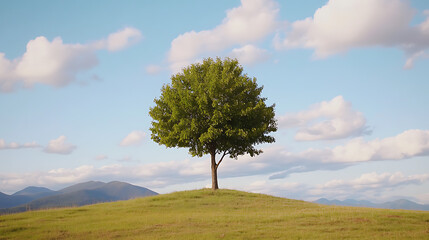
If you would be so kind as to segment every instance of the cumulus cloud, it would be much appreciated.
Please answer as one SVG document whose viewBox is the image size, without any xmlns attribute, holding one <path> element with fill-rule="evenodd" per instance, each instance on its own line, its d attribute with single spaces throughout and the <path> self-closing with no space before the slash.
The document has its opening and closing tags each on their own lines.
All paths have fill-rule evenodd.
<svg viewBox="0 0 429 240">
<path fill-rule="evenodd" d="M 129 27 L 127 27 L 123 29 L 109 35 L 107 39 L 98 41 L 95 45 L 98 48 L 102 49 L 106 49 L 110 51 L 118 51 L 130 46 L 136 43 L 141 40 L 143 36 L 139 30 L 135 28 Z"/>
<path fill-rule="evenodd" d="M 428 204 L 429 202 L 429 193 L 423 193 L 419 194 L 417 197 L 416 195 L 417 201 L 418 201 L 422 204 L 426 204 L 424 203 Z"/>
<path fill-rule="evenodd" d="M 367 173 L 362 175 L 358 178 L 350 181 L 338 180 L 332 180 L 324 184 L 320 185 L 320 189 L 350 189 L 350 188 L 358 190 L 387 188 L 388 187 L 395 187 L 401 185 L 416 184 L 420 184 L 429 179 L 429 174 L 413 175 L 406 177 L 401 172 L 391 173 L 386 173 L 378 174 L 375 172 Z"/>
<path fill-rule="evenodd" d="M 121 141 L 120 146 L 125 146 L 140 145 L 143 140 L 146 134 L 142 131 L 134 131 L 130 133 Z"/>
<path fill-rule="evenodd" d="M 409 130 L 395 136 L 383 139 L 377 139 L 370 141 L 365 141 L 361 138 L 353 139 L 345 145 L 335 147 L 332 151 L 333 156 L 331 161 L 340 162 L 354 162 L 378 160 L 393 160 L 410 158 L 416 156 L 425 156 L 429 154 L 429 130 L 421 130 L 416 129 L 412 130 Z"/>
<path fill-rule="evenodd" d="M 424 174 L 405 176 L 402 172 L 388 173 L 383 173 L 379 174 L 375 172 L 362 174 L 359 178 L 351 180 L 334 179 L 323 184 L 320 184 L 313 188 L 308 190 L 308 195 L 321 196 L 331 198 L 343 199 L 354 195 L 361 196 L 369 195 L 370 196 L 377 196 L 384 192 L 394 189 L 401 186 L 412 185 L 419 185 L 429 180 L 429 174 Z"/>
<path fill-rule="evenodd" d="M 300 152 L 290 152 L 279 146 L 264 149 L 264 153 L 253 158 L 247 155 L 240 156 L 238 160 L 225 159 L 219 169 L 219 174 L 224 178 L 230 178 L 260 175 L 271 175 L 269 179 L 279 179 L 270 181 L 279 181 L 293 173 L 308 172 L 319 170 L 338 170 L 363 162 L 389 160 L 400 160 L 420 156 L 429 156 L 429 130 L 408 130 L 396 136 L 368 141 L 361 139 L 353 139 L 344 145 L 340 145 L 333 148 L 317 149 L 310 149 Z M 97 168 L 93 166 L 84 166 L 73 169 L 57 169 L 46 172 L 36 172 L 25 174 L 0 174 L 0 186 L 15 186 L 14 189 L 36 183 L 43 186 L 74 183 L 94 179 L 105 180 L 114 179 L 133 182 L 141 182 L 145 187 L 160 188 L 173 185 L 202 181 L 210 179 L 210 162 L 208 158 L 194 158 L 180 161 L 159 162 L 129 166 L 117 165 L 109 165 Z M 352 183 L 363 185 L 370 185 L 370 179 L 384 180 L 389 179 L 389 184 L 395 184 L 400 185 L 406 182 L 417 184 L 420 178 L 414 177 L 408 178 L 397 175 L 379 175 L 369 174 Z M 46 149 L 56 153 L 70 153 L 76 147 L 65 142 L 65 137 L 61 136 L 57 139 L 51 141 Z M 291 191 L 304 186 L 294 183 L 284 183 L 273 182 L 274 186 L 278 189 L 282 189 Z M 341 187 L 345 183 L 332 181 L 322 186 L 326 188 L 332 186 Z M 262 188 L 261 183 L 255 183 L 245 190 L 254 191 Z M 104 159 L 106 155 L 100 155 L 98 159 Z"/>
<path fill-rule="evenodd" d="M 30 185 L 36 185 L 57 188 L 77 183 L 91 180 L 110 181 L 113 179 L 130 182 L 137 182 L 141 185 L 150 188 L 158 188 L 169 187 L 176 184 L 183 184 L 207 180 L 210 176 L 209 161 L 206 159 L 198 159 L 196 160 L 190 160 L 163 162 L 139 165 L 135 166 L 126 166 L 119 164 L 107 165 L 100 167 L 96 167 L 89 165 L 85 165 L 70 169 L 60 168 L 44 172 L 16 173 L 0 173 L 0 191 L 5 192 L 13 192 Z M 292 198 L 301 199 L 314 200 L 321 197 L 342 199 L 349 198 L 359 198 L 366 197 L 368 200 L 375 196 L 382 197 L 384 193 L 391 191 L 404 186 L 425 184 L 429 179 L 429 174 L 419 174 L 407 176 L 400 172 L 390 173 L 380 173 L 373 172 L 363 174 L 359 177 L 351 180 L 334 179 L 321 184 L 311 185 L 294 182 L 283 182 L 280 180 L 272 181 L 262 180 L 250 182 L 244 186 L 233 185 L 242 190 Z M 226 168 L 222 168 L 222 178 L 234 177 L 225 173 Z M 245 163 L 240 166 L 244 167 L 249 163 Z M 236 161 L 231 160 L 230 162 L 240 162 Z"/>
<path fill-rule="evenodd" d="M 98 155 L 93 159 L 98 160 L 103 160 L 108 159 L 108 156 L 103 154 L 99 154 L 101 155 Z"/>
<path fill-rule="evenodd" d="M 309 172 L 319 170 L 337 170 L 341 169 L 364 162 L 375 161 L 402 160 L 420 156 L 429 156 L 429 130 L 409 130 L 395 136 L 382 139 L 377 139 L 369 141 L 359 138 L 349 140 L 346 144 L 337 146 L 332 148 L 326 148 L 316 149 L 312 148 L 299 152 L 294 152 L 288 151 L 282 147 L 275 145 L 269 148 L 264 149 L 264 153 L 256 157 L 242 156 L 237 161 L 231 160 L 223 162 L 220 168 L 223 177 L 238 177 L 267 174 L 271 174 L 270 179 L 279 179 L 287 177 L 291 174 L 296 173 Z"/>
<path fill-rule="evenodd" d="M 6 143 L 4 139 L 0 139 L 0 150 L 5 149 L 14 149 L 31 148 L 37 148 L 42 147 L 34 141 L 32 142 L 21 144 L 14 142 Z"/>
<path fill-rule="evenodd" d="M 193 62 L 204 54 L 224 51 L 226 49 L 238 45 L 244 45 L 256 42 L 260 40 L 268 35 L 273 33 L 278 26 L 277 18 L 279 10 L 277 4 L 272 0 L 242 0 L 240 6 L 227 11 L 227 15 L 223 20 L 221 24 L 212 29 L 198 32 L 192 31 L 181 34 L 172 41 L 170 50 L 168 54 L 168 60 L 170 63 L 170 68 L 175 72 L 179 70 L 183 67 Z"/>
<path fill-rule="evenodd" d="M 65 86 L 75 79 L 77 73 L 92 68 L 97 65 L 98 61 L 94 51 L 90 46 L 78 44 L 64 44 L 60 36 L 51 41 L 42 36 L 29 41 L 27 45 L 27 49 L 22 57 L 11 61 L 5 58 L 4 54 L 0 54 L 0 66 L 4 66 L 0 70 L 0 87 L 2 91 L 11 91 L 19 85 L 28 88 L 38 83 L 59 87 Z"/>
<path fill-rule="evenodd" d="M 64 168 L 54 169 L 46 172 L 14 173 L 0 173 L 0 185 L 2 188 L 0 191 L 13 191 L 31 185 L 48 186 L 62 186 L 96 179 L 110 181 L 114 179 L 122 181 L 135 182 L 139 182 L 146 187 L 152 188 L 170 186 L 172 185 L 204 180 L 210 177 L 209 161 L 205 161 L 201 159 L 197 159 L 194 161 L 186 160 L 178 161 L 162 162 L 140 165 L 135 165 L 131 166 L 118 164 L 96 167 L 89 165 L 84 165 L 76 168 L 68 169 Z"/>
<path fill-rule="evenodd" d="M 269 57 L 269 53 L 265 49 L 261 49 L 253 45 L 249 44 L 243 47 L 239 48 L 234 48 L 230 54 L 230 57 L 238 59 L 240 63 L 247 65 L 251 65 L 265 61 L 270 58 Z"/>
<path fill-rule="evenodd" d="M 429 58 L 429 53 L 423 50 L 420 51 L 417 51 L 419 52 L 409 54 L 409 55 L 405 63 L 404 68 L 405 69 L 409 69 L 413 68 L 415 60 Z"/>
<path fill-rule="evenodd" d="M 406 159 L 418 156 L 425 156 L 429 155 L 429 131 L 425 130 L 409 130 L 390 138 L 371 140 L 373 141 L 361 141 L 360 150 L 359 154 L 350 154 L 355 150 L 354 139 L 345 144 L 333 148 L 319 149 L 310 149 L 300 152 L 294 152 L 286 151 L 283 147 L 275 146 L 265 149 L 263 154 L 255 157 L 251 157 L 247 155 L 241 156 L 238 160 L 228 159 L 224 160 L 219 169 L 219 173 L 224 178 L 240 177 L 271 174 L 271 179 L 277 179 L 284 178 L 293 173 L 308 172 L 318 170 L 336 170 L 341 169 L 367 161 L 397 160 Z M 162 162 L 140 165 L 132 169 L 126 169 L 127 173 L 145 180 L 146 181 L 157 181 L 156 187 L 161 187 L 173 184 L 192 182 L 204 180 L 210 178 L 210 163 L 209 159 L 203 158 L 195 158 L 190 160 Z M 378 146 L 376 149 L 372 146 Z M 362 153 L 363 157 L 359 157 Z"/>
<path fill-rule="evenodd" d="M 419 130 L 408 130 L 396 136 L 383 139 L 377 139 L 370 141 L 365 141 L 361 138 L 357 138 L 350 141 L 345 146 L 338 146 L 332 149 L 332 158 L 327 161 L 342 162 L 354 162 L 378 160 L 394 160 L 410 158 L 416 156 L 424 156 L 429 154 L 429 130 Z"/>
<path fill-rule="evenodd" d="M 66 142 L 66 138 L 65 136 L 61 136 L 56 139 L 49 141 L 49 144 L 44 148 L 44 152 L 48 153 L 63 154 L 65 155 L 70 154 L 76 149 L 76 146 L 72 144 Z"/>
<path fill-rule="evenodd" d="M 141 38 L 141 34 L 137 29 L 131 28 L 126 28 L 110 35 L 107 39 L 87 44 L 70 44 L 64 43 L 61 37 L 57 37 L 50 41 L 45 36 L 40 36 L 28 42 L 26 48 L 26 52 L 20 57 L 13 60 L 7 59 L 4 53 L 0 53 L 0 92 L 10 92 L 20 87 L 30 88 L 36 84 L 43 84 L 58 87 L 63 87 L 76 80 L 76 76 L 80 73 L 93 68 L 99 63 L 96 55 L 96 51 L 102 49 L 106 49 L 110 51 L 118 51 L 136 42 Z"/>
<path fill-rule="evenodd" d="M 353 109 L 351 103 L 344 100 L 343 96 L 338 96 L 330 100 L 315 104 L 307 110 L 296 113 L 287 114 L 279 117 L 279 127 L 284 128 L 299 127 L 298 131 L 295 137 L 296 140 L 301 141 L 327 140 L 332 139 L 339 139 L 368 133 L 365 119 L 363 114 Z"/>
<path fill-rule="evenodd" d="M 257 193 L 261 193 L 279 196 L 292 195 L 296 198 L 301 193 L 305 192 L 306 191 L 302 191 L 307 187 L 303 184 L 302 184 L 295 182 L 277 182 L 262 180 L 263 181 L 258 181 L 252 182 L 249 184 L 245 186 L 243 190 L 252 192 Z"/>
<path fill-rule="evenodd" d="M 383 139 L 377 139 L 370 141 L 360 140 L 359 152 L 351 153 L 357 150 L 355 143 L 356 139 L 352 139 L 348 143 L 331 148 L 319 149 L 310 149 L 300 152 L 291 152 L 286 150 L 282 147 L 275 145 L 269 148 L 264 149 L 264 153 L 255 157 L 251 157 L 247 155 L 240 156 L 238 160 L 228 159 L 224 160 L 219 170 L 222 177 L 227 178 L 271 174 L 271 179 L 277 179 L 284 178 L 294 173 L 307 172 L 319 170 L 336 170 L 345 168 L 349 166 L 358 164 L 362 162 L 389 160 L 400 160 L 420 156 L 425 156 L 429 155 L 429 130 L 409 130 L 395 136 Z M 195 158 L 191 160 L 175 161 L 146 164 L 134 169 L 140 175 L 168 184 L 182 183 L 203 180 L 210 177 L 210 171 L 209 160 L 204 158 Z"/>
<path fill-rule="evenodd" d="M 429 130 L 419 130 L 408 130 L 395 136 L 382 139 L 378 139 L 366 141 L 362 138 L 356 138 L 351 140 L 344 145 L 340 145 L 333 148 L 319 149 L 309 149 L 302 152 L 295 153 L 284 151 L 279 152 L 279 156 L 275 160 L 277 169 L 285 169 L 284 171 L 280 171 L 272 175 L 271 178 L 275 179 L 287 177 L 289 174 L 299 172 L 307 172 L 317 170 L 335 170 L 339 169 L 362 162 L 389 160 L 400 160 L 420 156 L 429 156 Z"/>
<path fill-rule="evenodd" d="M 414 60 L 427 54 L 427 50 L 429 46 L 429 15 L 425 10 L 427 17 L 425 21 L 416 26 L 412 26 L 411 22 L 417 11 L 410 6 L 408 1 L 396 0 L 350 0 L 346 1 L 338 0 L 329 0 L 324 6 L 316 10 L 313 17 L 309 17 L 305 19 L 293 22 L 284 39 L 276 41 L 277 48 L 308 48 L 315 49 L 315 58 L 324 58 L 334 54 L 343 53 L 353 48 L 378 46 L 385 47 L 393 47 L 401 49 L 404 51 L 408 59 L 404 67 L 408 68 L 412 67 Z"/>
<path fill-rule="evenodd" d="M 80 182 L 84 181 L 91 178 L 95 174 L 94 171 L 97 170 L 103 171 L 104 168 L 96 169 L 92 166 L 88 165 L 84 165 L 73 169 L 66 169 L 64 168 L 54 169 L 44 172 L 15 173 L 0 173 L 0 183 L 2 187 L 2 191 L 9 192 L 16 191 L 22 188 L 29 186 L 41 186 L 52 187 L 63 186 Z"/>
<path fill-rule="evenodd" d="M 390 199 L 395 191 L 401 187 L 413 185 L 417 186 L 428 182 L 429 178 L 429 174 L 419 174 L 406 176 L 401 172 L 390 173 L 388 172 L 382 173 L 372 172 L 370 173 L 365 173 L 358 177 L 350 180 L 338 179 L 333 179 L 324 183 L 313 185 L 294 182 L 290 182 L 282 180 L 272 181 L 261 180 L 252 182 L 241 189 L 243 190 L 296 199 L 304 199 L 309 201 L 313 201 L 320 198 L 337 199 L 360 199 L 380 201 L 393 200 Z M 421 195 L 422 202 L 429 202 Z"/>
<path fill-rule="evenodd" d="M 162 67 L 158 65 L 154 65 L 153 64 L 146 66 L 146 68 L 145 69 L 147 73 L 155 75 L 153 74 L 157 74 L 164 70 L 163 67 Z"/>
</svg>

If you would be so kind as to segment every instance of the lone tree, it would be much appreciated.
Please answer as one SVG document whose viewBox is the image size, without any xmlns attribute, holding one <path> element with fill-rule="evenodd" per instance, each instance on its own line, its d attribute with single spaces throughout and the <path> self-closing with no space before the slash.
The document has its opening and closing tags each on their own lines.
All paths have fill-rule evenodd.
<svg viewBox="0 0 429 240">
<path fill-rule="evenodd" d="M 261 153 L 254 145 L 264 143 L 271 143 L 276 140 L 267 134 L 277 131 L 277 124 L 275 118 L 274 105 L 266 106 L 265 102 L 266 98 L 260 96 L 263 87 L 257 87 L 256 78 L 249 78 L 243 71 L 237 60 L 227 58 L 223 60 L 208 58 L 201 63 L 193 64 L 185 68 L 179 73 L 173 76 L 171 84 L 164 85 L 161 90 L 161 96 L 153 101 L 157 104 L 148 112 L 152 118 L 151 137 L 154 141 L 167 147 L 182 147 L 189 148 L 190 155 L 202 157 L 205 153 L 211 156 L 212 190 L 218 189 L 217 170 L 226 155 L 235 158 L 246 153 L 253 157 Z M 218 153 L 221 157 L 217 162 L 216 159 Z"/>
</svg>

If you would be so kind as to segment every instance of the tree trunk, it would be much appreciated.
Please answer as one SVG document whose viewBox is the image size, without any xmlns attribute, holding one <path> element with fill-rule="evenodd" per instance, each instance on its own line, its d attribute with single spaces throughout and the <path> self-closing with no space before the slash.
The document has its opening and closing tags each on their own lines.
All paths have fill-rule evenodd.
<svg viewBox="0 0 429 240">
<path fill-rule="evenodd" d="M 216 190 L 218 189 L 217 172 L 217 167 L 215 157 L 216 154 L 215 151 L 212 151 L 211 154 L 211 162 L 212 178 L 212 190 Z"/>
</svg>

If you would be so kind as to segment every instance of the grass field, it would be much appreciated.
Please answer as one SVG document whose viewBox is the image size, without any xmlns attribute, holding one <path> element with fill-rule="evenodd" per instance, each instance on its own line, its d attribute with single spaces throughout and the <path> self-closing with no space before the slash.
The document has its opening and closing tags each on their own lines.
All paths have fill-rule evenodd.
<svg viewBox="0 0 429 240">
<path fill-rule="evenodd" d="M 111 203 L 105 203 L 75 208 L 53 209 L 0 216 L 0 239 L 429 239 L 429 212 L 417 211 L 326 206 L 300 201 L 230 190 L 222 190 L 214 191 L 206 189 L 202 190 L 187 191 Z"/>
</svg>

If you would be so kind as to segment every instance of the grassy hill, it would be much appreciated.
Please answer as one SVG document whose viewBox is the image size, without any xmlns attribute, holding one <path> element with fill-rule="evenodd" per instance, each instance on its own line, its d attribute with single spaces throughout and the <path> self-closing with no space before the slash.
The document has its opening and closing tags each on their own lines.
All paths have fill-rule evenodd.
<svg viewBox="0 0 429 240">
<path fill-rule="evenodd" d="M 205 189 L 201 190 L 179 192 L 112 203 L 104 203 L 81 207 L 35 211 L 0 216 L 0 239 L 429 239 L 429 212 L 402 210 L 393 210 L 347 207 L 327 206 L 300 201 L 230 190 L 213 191 Z"/>
</svg>

